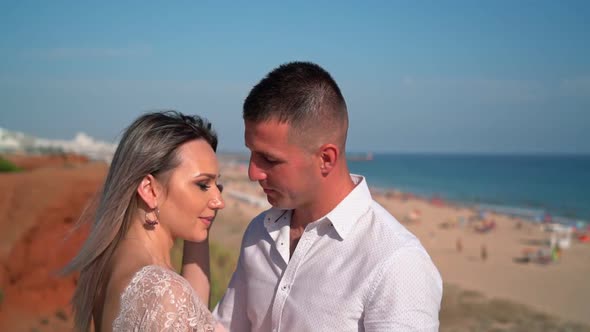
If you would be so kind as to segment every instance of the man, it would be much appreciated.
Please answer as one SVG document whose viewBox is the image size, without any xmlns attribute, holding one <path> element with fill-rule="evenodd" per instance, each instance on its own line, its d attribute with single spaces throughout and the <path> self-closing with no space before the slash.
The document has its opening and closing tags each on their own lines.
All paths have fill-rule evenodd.
<svg viewBox="0 0 590 332">
<path fill-rule="evenodd" d="M 438 331 L 438 315 L 442 293 L 442 283 L 439 273 L 419 241 L 382 207 L 372 199 L 365 178 L 349 174 L 345 153 L 348 119 L 346 104 L 337 84 L 325 70 L 313 63 L 293 62 L 276 68 L 254 87 L 244 102 L 245 144 L 251 152 L 248 174 L 252 181 L 258 181 L 272 207 L 255 218 L 249 225 L 244 235 L 238 264 L 227 290 L 214 312 L 215 317 L 231 331 L 345 331 L 408 330 Z"/>
</svg>

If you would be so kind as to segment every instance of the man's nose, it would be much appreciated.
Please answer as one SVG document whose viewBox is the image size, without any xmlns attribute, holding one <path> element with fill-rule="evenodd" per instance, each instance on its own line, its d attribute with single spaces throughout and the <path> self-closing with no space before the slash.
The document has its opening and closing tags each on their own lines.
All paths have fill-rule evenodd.
<svg viewBox="0 0 590 332">
<path fill-rule="evenodd" d="M 258 181 L 266 179 L 266 173 L 256 165 L 256 164 L 251 158 L 249 163 L 248 174 L 250 180 L 253 181 Z"/>
</svg>

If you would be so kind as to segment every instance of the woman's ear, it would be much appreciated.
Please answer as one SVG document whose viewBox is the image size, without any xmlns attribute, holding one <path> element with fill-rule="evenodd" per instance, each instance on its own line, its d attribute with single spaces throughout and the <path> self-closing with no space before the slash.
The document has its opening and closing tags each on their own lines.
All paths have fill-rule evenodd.
<svg viewBox="0 0 590 332">
<path fill-rule="evenodd" d="M 144 176 L 137 189 L 137 192 L 139 195 L 150 209 L 154 209 L 157 208 L 158 204 L 159 189 L 159 185 L 154 177 L 150 174 Z"/>
</svg>

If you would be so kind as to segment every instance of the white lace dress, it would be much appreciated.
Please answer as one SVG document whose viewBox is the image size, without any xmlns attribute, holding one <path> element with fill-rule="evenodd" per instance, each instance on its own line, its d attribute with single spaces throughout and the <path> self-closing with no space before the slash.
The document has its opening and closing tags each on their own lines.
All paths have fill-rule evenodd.
<svg viewBox="0 0 590 332">
<path fill-rule="evenodd" d="M 113 331 L 195 331 L 215 331 L 215 322 L 207 307 L 197 296 L 195 292 L 186 279 L 174 272 L 160 266 L 150 265 L 144 267 L 134 275 L 130 283 L 121 296 L 121 311 L 113 323 Z"/>
</svg>

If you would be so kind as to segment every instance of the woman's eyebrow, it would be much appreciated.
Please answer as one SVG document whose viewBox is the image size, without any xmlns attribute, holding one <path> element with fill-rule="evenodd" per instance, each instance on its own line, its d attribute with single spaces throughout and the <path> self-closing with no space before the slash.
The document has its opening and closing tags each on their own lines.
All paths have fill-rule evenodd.
<svg viewBox="0 0 590 332">
<path fill-rule="evenodd" d="M 222 175 L 218 175 L 210 173 L 198 173 L 192 176 L 195 178 L 198 177 L 205 176 L 211 179 L 215 179 L 221 176 Z"/>
</svg>

